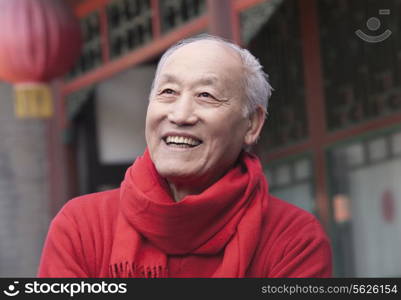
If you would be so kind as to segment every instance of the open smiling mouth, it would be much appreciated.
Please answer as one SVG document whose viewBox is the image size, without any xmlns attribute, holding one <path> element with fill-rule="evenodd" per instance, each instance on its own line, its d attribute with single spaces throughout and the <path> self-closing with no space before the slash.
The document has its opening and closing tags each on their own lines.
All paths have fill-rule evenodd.
<svg viewBox="0 0 401 300">
<path fill-rule="evenodd" d="M 202 143 L 202 141 L 195 138 L 190 137 L 176 136 L 168 136 L 163 138 L 163 140 L 169 147 L 184 148 L 194 148 L 198 146 Z"/>
</svg>

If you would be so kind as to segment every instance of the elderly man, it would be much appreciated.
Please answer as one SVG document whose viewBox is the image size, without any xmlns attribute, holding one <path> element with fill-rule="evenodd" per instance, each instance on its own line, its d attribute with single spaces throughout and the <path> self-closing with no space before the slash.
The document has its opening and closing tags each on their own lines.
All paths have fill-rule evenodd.
<svg viewBox="0 0 401 300">
<path fill-rule="evenodd" d="M 42 277 L 325 277 L 331 276 L 331 252 L 328 239 L 314 216 L 271 195 L 258 158 L 246 150 L 257 141 L 265 118 L 267 101 L 271 93 L 271 88 L 259 62 L 246 50 L 216 37 L 204 35 L 183 41 L 169 49 L 160 60 L 150 95 L 146 121 L 146 136 L 147 148 L 128 170 L 119 189 L 82 196 L 68 202 L 52 222 L 44 248 L 38 274 Z"/>
</svg>

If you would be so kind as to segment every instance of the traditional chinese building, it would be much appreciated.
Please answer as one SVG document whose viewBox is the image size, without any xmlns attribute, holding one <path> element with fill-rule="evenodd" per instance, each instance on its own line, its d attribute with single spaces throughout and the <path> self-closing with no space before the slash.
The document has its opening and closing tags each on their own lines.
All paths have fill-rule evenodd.
<svg viewBox="0 0 401 300">
<path fill-rule="evenodd" d="M 401 126 L 401 0 L 393 0 L 122 0 L 69 0 L 80 21 L 84 42 L 81 58 L 68 75 L 54 83 L 56 98 L 55 116 L 45 123 L 13 120 L 8 113 L 0 113 L 0 124 L 8 124 L 9 130 L 0 128 L 0 138 L 13 136 L 15 140 L 0 144 L 0 195 L 5 194 L 0 213 L 1 224 L 16 224 L 32 211 L 44 220 L 31 238 L 31 249 L 35 249 L 33 256 L 15 274 L 25 276 L 33 274 L 49 220 L 68 199 L 77 195 L 117 187 L 122 179 L 125 170 L 145 148 L 144 127 L 149 90 L 158 59 L 168 47 L 183 38 L 204 32 L 216 34 L 232 40 L 249 49 L 261 62 L 269 76 L 274 90 L 269 106 L 269 114 L 260 140 L 255 150 L 262 159 L 272 193 L 313 213 L 319 218 L 332 239 L 335 258 L 335 276 L 360 277 L 401 276 Z M 22 175 L 18 178 L 18 159 L 34 141 L 39 141 L 34 148 L 39 154 L 31 155 L 29 162 L 36 162 L 33 178 L 38 179 L 35 201 L 26 210 L 18 208 L 30 192 L 21 193 Z M 12 241 L 1 244 L 0 261 L 9 271 L 18 262 L 18 255 L 12 252 L 13 245 L 24 245 L 24 241 Z M 21 229 L 0 230 L 0 238 L 10 240 L 14 237 L 28 235 L 22 225 Z M 9 94 L 8 86 L 0 83 L 0 94 Z M 28 145 L 10 154 L 19 144 Z M 20 256 L 29 255 L 25 250 Z"/>
</svg>

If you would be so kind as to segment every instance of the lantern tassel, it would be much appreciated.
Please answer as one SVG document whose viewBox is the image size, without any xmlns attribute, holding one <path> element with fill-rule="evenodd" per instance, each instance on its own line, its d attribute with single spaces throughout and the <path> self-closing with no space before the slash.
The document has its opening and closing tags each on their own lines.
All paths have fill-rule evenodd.
<svg viewBox="0 0 401 300">
<path fill-rule="evenodd" d="M 21 118 L 50 118 L 53 114 L 53 109 L 52 94 L 49 86 L 45 84 L 41 83 L 26 83 L 22 84 L 17 84 L 14 86 L 15 96 L 15 113 L 16 117 Z"/>
</svg>

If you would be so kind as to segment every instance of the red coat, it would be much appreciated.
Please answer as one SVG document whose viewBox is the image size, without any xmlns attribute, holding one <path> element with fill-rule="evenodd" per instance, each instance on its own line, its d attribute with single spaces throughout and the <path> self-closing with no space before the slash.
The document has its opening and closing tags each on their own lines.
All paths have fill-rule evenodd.
<svg viewBox="0 0 401 300">
<path fill-rule="evenodd" d="M 38 274 L 39 277 L 110 277 L 108 269 L 112 246 L 118 206 L 119 189 L 82 196 L 69 201 L 52 221 L 44 249 Z M 331 251 L 329 241 L 321 226 L 314 216 L 309 213 L 279 199 L 271 197 L 262 240 L 256 256 L 264 257 L 263 264 L 254 265 L 250 268 L 248 276 L 252 277 L 256 270 L 262 269 L 266 277 L 331 277 L 332 273 Z M 221 258 L 221 254 L 212 257 L 192 256 L 168 256 L 168 264 L 170 277 L 208 277 L 216 268 Z M 193 266 L 199 266 L 199 260 L 203 268 L 194 269 Z"/>
<path fill-rule="evenodd" d="M 244 154 L 238 164 L 216 183 L 199 195 L 191 195 L 176 204 L 168 194 L 168 188 L 163 186 L 163 181 L 156 171 L 147 152 L 127 171 L 124 182 L 119 189 L 81 196 L 68 202 L 52 221 L 42 255 L 38 276 L 44 277 L 250 277 L 330 277 L 332 273 L 331 249 L 329 241 L 321 225 L 313 215 L 295 206 L 276 198 L 268 193 L 268 189 L 259 160 L 248 154 Z"/>
</svg>

